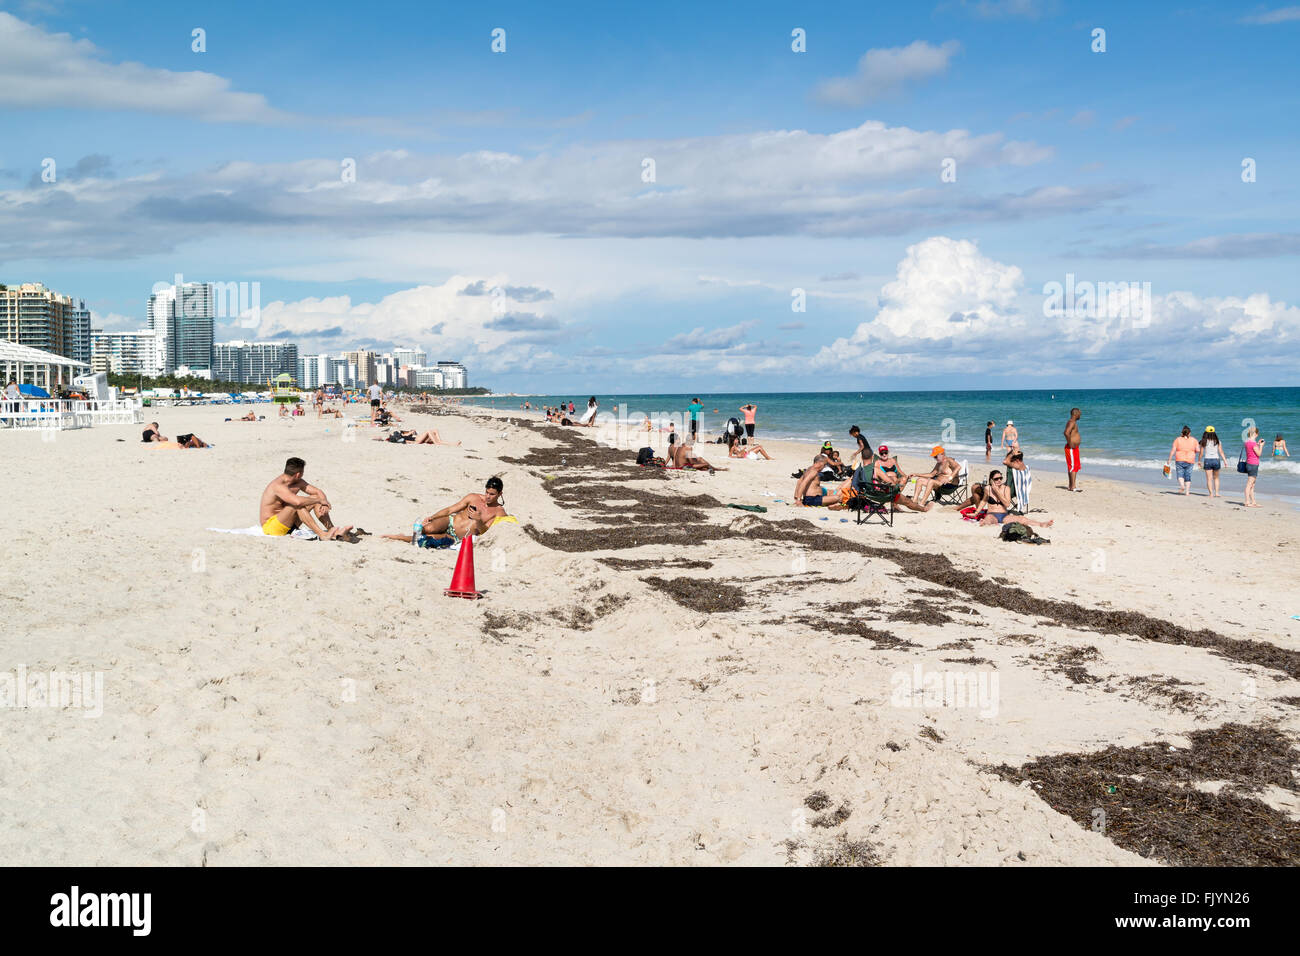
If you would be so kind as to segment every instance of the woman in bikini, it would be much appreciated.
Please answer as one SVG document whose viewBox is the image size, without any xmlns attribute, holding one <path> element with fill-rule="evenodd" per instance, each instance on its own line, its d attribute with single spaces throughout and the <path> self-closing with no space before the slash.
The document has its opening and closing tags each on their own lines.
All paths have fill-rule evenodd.
<svg viewBox="0 0 1300 956">
<path fill-rule="evenodd" d="M 1029 526 L 1052 527 L 1054 520 L 1035 521 L 1023 516 L 1012 515 L 1010 491 L 1001 472 L 995 470 L 990 472 L 987 488 L 987 512 L 980 522 L 980 526 L 1000 525 L 1010 519 Z"/>
</svg>

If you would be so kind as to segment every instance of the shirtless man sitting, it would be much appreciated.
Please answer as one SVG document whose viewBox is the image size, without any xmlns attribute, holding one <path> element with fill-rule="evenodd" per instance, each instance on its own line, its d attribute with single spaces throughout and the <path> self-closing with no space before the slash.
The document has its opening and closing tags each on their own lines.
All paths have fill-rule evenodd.
<svg viewBox="0 0 1300 956">
<path fill-rule="evenodd" d="M 932 450 L 932 457 L 935 463 L 934 468 L 928 474 L 914 474 L 910 476 L 917 481 L 913 496 L 914 500 L 919 503 L 927 502 L 935 488 L 956 482 L 961 468 L 960 463 L 948 456 L 943 446 L 935 446 Z"/>
<path fill-rule="evenodd" d="M 324 491 L 307 483 L 304 478 L 305 462 L 293 456 L 286 461 L 284 472 L 268 484 L 261 497 L 259 519 L 264 534 L 274 536 L 286 536 L 300 526 L 305 526 L 323 540 L 342 540 L 355 544 L 358 539 L 352 532 L 352 526 L 335 526 L 330 515 L 332 507 Z"/>
<path fill-rule="evenodd" d="M 728 469 L 713 466 L 702 458 L 693 455 L 693 445 L 689 443 L 673 445 L 672 456 L 672 464 L 676 467 L 685 469 L 706 470 L 712 473 L 716 471 L 724 471 Z"/>
<path fill-rule="evenodd" d="M 506 519 L 514 520 L 505 510 L 503 502 L 503 480 L 495 476 L 488 479 L 483 494 L 470 493 L 453 505 L 436 512 L 418 523 L 418 531 L 413 528 L 412 534 L 382 535 L 387 539 L 413 543 L 421 547 L 434 548 L 451 547 L 469 535 L 482 535 L 499 520 Z"/>
</svg>

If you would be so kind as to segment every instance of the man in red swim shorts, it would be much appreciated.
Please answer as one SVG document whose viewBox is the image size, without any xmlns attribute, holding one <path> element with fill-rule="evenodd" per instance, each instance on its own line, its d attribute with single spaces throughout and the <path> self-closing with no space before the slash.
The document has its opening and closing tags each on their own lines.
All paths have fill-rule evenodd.
<svg viewBox="0 0 1300 956">
<path fill-rule="evenodd" d="M 1078 422 L 1081 416 L 1081 410 L 1076 407 L 1071 409 L 1070 418 L 1064 430 L 1065 444 L 1064 450 L 1067 467 L 1069 491 L 1081 491 L 1077 486 L 1077 475 L 1081 468 L 1080 446 L 1081 440 L 1078 426 Z"/>
</svg>

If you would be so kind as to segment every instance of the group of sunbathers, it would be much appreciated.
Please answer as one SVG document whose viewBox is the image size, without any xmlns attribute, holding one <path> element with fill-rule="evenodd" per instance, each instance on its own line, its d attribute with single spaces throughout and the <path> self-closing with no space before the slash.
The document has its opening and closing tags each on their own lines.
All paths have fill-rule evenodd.
<svg viewBox="0 0 1300 956">
<path fill-rule="evenodd" d="M 928 512 L 936 506 L 935 497 L 958 491 L 962 471 L 961 463 L 949 456 L 941 444 L 931 450 L 932 468 L 924 473 L 905 473 L 885 443 L 873 450 L 857 425 L 849 430 L 858 445 L 849 462 L 859 460 L 859 466 L 850 472 L 828 441 L 824 444 L 810 466 L 797 475 L 794 497 L 796 505 L 842 510 L 850 507 L 850 502 L 874 491 L 878 502 L 882 500 L 911 511 Z M 952 509 L 983 525 L 1003 524 L 1015 511 L 1009 482 L 998 469 L 990 473 L 987 485 L 978 482 L 970 488 L 967 499 Z M 1022 452 L 1015 448 L 1008 452 L 1003 464 L 1009 469 L 1026 471 Z M 1052 521 L 1034 521 L 1017 514 L 1015 520 L 1028 525 L 1050 528 Z M 913 486 L 911 495 L 903 493 L 911 482 Z"/>
<path fill-rule="evenodd" d="M 259 506 L 259 523 L 264 534 L 274 536 L 292 536 L 355 543 L 370 533 L 351 525 L 334 525 L 331 502 L 324 490 L 308 483 L 305 478 L 305 460 L 293 456 L 287 460 L 282 474 L 276 476 L 264 489 Z M 483 534 L 500 521 L 518 522 L 503 507 L 504 484 L 501 478 L 494 476 L 487 480 L 484 492 L 468 494 L 454 504 L 414 523 L 411 534 L 382 535 L 387 539 L 402 541 L 426 548 L 452 547 L 467 536 Z"/>
</svg>

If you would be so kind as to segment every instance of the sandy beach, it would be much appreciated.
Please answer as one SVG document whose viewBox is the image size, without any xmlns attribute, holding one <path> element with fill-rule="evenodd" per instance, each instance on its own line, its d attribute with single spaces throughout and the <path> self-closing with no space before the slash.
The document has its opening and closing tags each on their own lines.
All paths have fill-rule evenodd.
<svg viewBox="0 0 1300 956">
<path fill-rule="evenodd" d="M 1292 748 L 1300 738 L 1300 513 L 1265 499 L 1262 508 L 1090 479 L 1085 460 L 1081 495 L 1064 490 L 1064 473 L 1036 473 L 1033 505 L 1055 521 L 1046 546 L 1013 545 L 949 512 L 899 513 L 892 528 L 852 523 L 850 514 L 790 506 L 793 470 L 811 460 L 810 446 L 764 442 L 775 461 L 727 461 L 720 445 L 698 447 L 726 473 L 671 473 L 634 466 L 635 434 L 610 449 L 590 430 L 546 425 L 513 413 L 399 414 L 463 447 L 403 446 L 373 441 L 380 431 L 330 418 L 236 422 L 229 407 L 151 409 L 165 435 L 192 431 L 216 447 L 181 451 L 141 445 L 138 427 L 108 426 L 56 434 L 0 434 L 6 467 L 6 545 L 0 553 L 0 672 L 102 674 L 102 709 L 31 705 L 0 708 L 0 848 L 10 864 L 280 865 L 301 864 L 1010 865 L 1298 864 L 1300 807 Z M 474 542 L 480 602 L 445 598 L 456 555 L 379 540 L 473 491 L 498 474 L 517 525 L 500 524 Z M 356 545 L 216 533 L 255 525 L 259 492 L 292 454 L 307 460 L 307 479 L 329 491 L 337 520 L 375 533 Z"/>
</svg>

